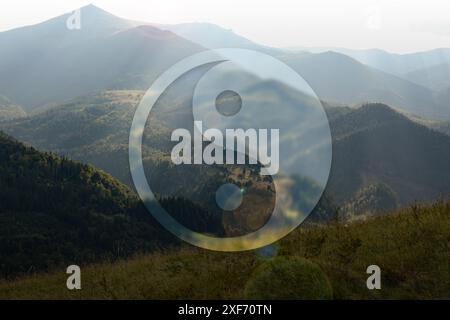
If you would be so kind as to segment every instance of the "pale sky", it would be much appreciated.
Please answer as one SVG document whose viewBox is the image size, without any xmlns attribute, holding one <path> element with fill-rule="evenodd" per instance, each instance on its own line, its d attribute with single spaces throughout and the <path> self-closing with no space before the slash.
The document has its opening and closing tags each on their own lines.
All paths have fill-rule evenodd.
<svg viewBox="0 0 450 320">
<path fill-rule="evenodd" d="M 356 49 L 377 48 L 400 53 L 427 50 L 440 47 L 450 47 L 450 0 L 444 0 L 97 0 L 1 0 L 0 5 L 0 31 L 37 23 L 73 10 L 82 6 L 92 3 L 116 15 L 129 19 L 156 23 L 209 22 L 217 24 L 261 44 L 279 47 L 315 47 L 343 47 Z"/>
</svg>

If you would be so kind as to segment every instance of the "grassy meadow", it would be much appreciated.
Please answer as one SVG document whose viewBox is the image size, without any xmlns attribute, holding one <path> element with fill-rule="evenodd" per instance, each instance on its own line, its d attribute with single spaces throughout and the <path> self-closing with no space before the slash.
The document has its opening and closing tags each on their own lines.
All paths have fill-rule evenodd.
<svg viewBox="0 0 450 320">
<path fill-rule="evenodd" d="M 300 257 L 319 267 L 331 286 L 333 299 L 450 299 L 450 203 L 439 202 L 429 206 L 414 206 L 388 215 L 352 222 L 334 222 L 328 226 L 300 228 L 276 244 L 258 251 L 238 253 L 223 253 L 206 251 L 185 245 L 176 250 L 143 255 L 121 262 L 82 266 L 82 291 L 69 291 L 66 287 L 65 269 L 48 274 L 38 274 L 11 281 L 0 281 L 0 299 L 247 299 L 246 287 L 259 276 L 257 272 L 261 267 L 283 257 Z M 273 296 L 286 292 L 286 288 L 295 295 L 297 290 L 313 291 L 310 285 L 294 275 L 281 276 L 281 268 L 268 275 L 277 281 L 267 281 L 267 289 L 261 281 L 258 288 L 270 290 Z M 366 267 L 375 264 L 381 267 L 382 290 L 368 290 L 366 286 Z"/>
</svg>

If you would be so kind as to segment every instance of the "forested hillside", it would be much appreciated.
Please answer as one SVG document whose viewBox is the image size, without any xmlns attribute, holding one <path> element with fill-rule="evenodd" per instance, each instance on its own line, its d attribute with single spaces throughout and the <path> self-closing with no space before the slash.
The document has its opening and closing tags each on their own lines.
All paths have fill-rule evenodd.
<svg viewBox="0 0 450 320">
<path fill-rule="evenodd" d="M 90 262 L 107 258 L 112 259 L 126 256 L 138 251 L 156 248 L 158 244 L 167 241 L 167 235 L 156 227 L 150 216 L 140 205 L 137 198 L 128 188 L 105 173 L 88 165 L 73 162 L 61 157 L 48 153 L 41 153 L 0 133 L 0 223 L 0 276 L 6 277 L 21 273 L 47 270 L 75 261 Z"/>
<path fill-rule="evenodd" d="M 450 172 L 449 168 L 450 150 L 450 138 L 446 135 L 418 124 L 383 104 L 367 104 L 332 120 L 331 124 L 333 139 L 333 166 L 327 190 L 331 194 L 338 205 L 346 207 L 345 214 L 368 212 L 387 211 L 416 202 L 429 202 L 443 197 L 447 197 L 450 193 Z"/>
<path fill-rule="evenodd" d="M 450 156 L 450 137 L 414 122 L 386 105 L 370 103 L 359 108 L 337 107 L 327 107 L 333 141 L 333 160 L 330 177 L 326 193 L 330 201 L 334 201 L 334 206 L 346 208 L 346 215 L 374 214 L 390 210 L 419 201 L 429 202 L 447 196 L 450 191 L 450 182 L 448 160 Z M 128 143 L 129 131 L 134 111 L 142 95 L 141 91 L 107 91 L 77 99 L 67 104 L 31 117 L 1 124 L 2 128 L 11 135 L 40 149 L 52 151 L 101 168 L 132 188 L 128 160 Z M 165 155 L 165 141 L 170 135 L 164 120 L 152 122 L 152 130 L 147 130 L 151 135 L 144 147 L 144 163 L 147 168 L 155 168 L 149 173 L 150 177 L 170 194 L 177 192 L 189 193 L 189 197 L 204 194 L 205 184 L 198 182 L 189 189 L 181 188 L 182 184 L 164 184 L 157 181 L 174 181 L 182 174 L 170 170 L 170 159 Z M 192 168 L 183 175 L 188 184 L 193 179 L 200 181 L 199 168 Z"/>
</svg>

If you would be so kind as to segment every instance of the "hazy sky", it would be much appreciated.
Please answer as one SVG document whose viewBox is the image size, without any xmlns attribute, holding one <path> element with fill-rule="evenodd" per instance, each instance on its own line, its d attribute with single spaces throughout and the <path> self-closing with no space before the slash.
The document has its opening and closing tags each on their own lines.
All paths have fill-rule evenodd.
<svg viewBox="0 0 450 320">
<path fill-rule="evenodd" d="M 259 43 L 278 47 L 297 46 L 319 46 L 357 48 L 379 48 L 394 52 L 407 52 L 425 50 L 441 47 L 450 47 L 450 0 L 444 0 L 144 0 L 30 0 L 1 0 L 0 5 L 0 31 L 40 22 L 82 6 L 92 3 L 116 15 L 135 20 L 159 23 L 210 22 L 220 25 Z"/>
</svg>

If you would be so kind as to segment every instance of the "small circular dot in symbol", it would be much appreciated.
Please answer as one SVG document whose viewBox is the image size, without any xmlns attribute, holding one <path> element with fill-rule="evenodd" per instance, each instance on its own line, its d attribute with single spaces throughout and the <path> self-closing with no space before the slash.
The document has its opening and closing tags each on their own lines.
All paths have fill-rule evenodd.
<svg viewBox="0 0 450 320">
<path fill-rule="evenodd" d="M 225 116 L 232 116 L 236 114 L 241 110 L 242 106 L 242 99 L 240 95 L 234 91 L 230 90 L 225 90 L 219 94 L 216 98 L 215 104 L 216 106 L 216 110 L 221 114 Z"/>
<path fill-rule="evenodd" d="M 225 211 L 232 211 L 237 209 L 241 205 L 243 198 L 243 190 L 234 184 L 228 183 L 221 186 L 216 192 L 216 202 L 219 207 Z"/>
</svg>

